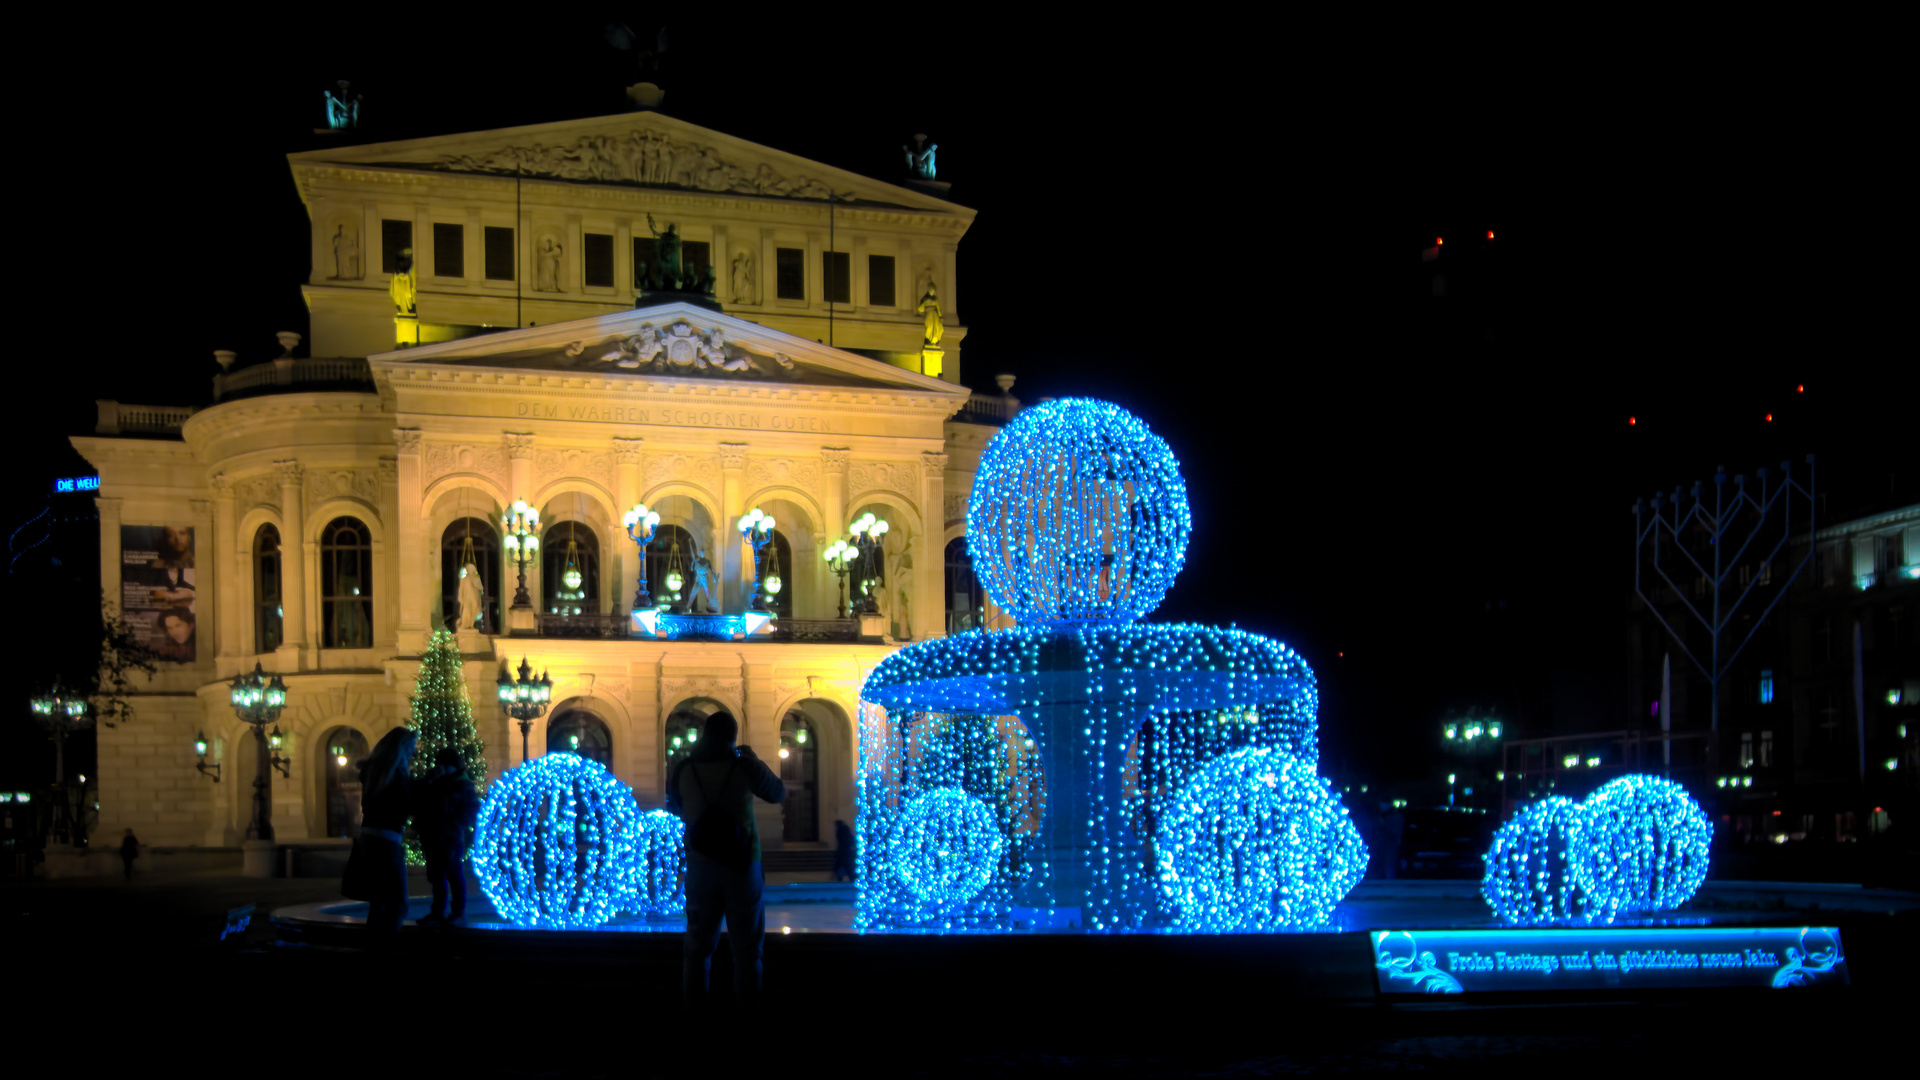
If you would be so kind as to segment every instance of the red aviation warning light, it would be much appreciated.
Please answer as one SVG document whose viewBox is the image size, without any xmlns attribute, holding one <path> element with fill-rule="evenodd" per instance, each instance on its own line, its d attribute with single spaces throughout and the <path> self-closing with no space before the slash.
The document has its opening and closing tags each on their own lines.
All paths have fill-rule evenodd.
<svg viewBox="0 0 1920 1080">
<path fill-rule="evenodd" d="M 1486 239 L 1490 241 L 1495 239 L 1495 234 L 1493 230 L 1489 229 L 1486 234 Z"/>
<path fill-rule="evenodd" d="M 1797 393 L 1804 393 L 1805 388 L 1803 384 L 1798 384 L 1796 390 Z"/>
<path fill-rule="evenodd" d="M 1637 418 L 1630 415 L 1628 422 L 1630 426 L 1637 426 Z"/>
<path fill-rule="evenodd" d="M 1436 237 L 1435 246 L 1442 246 L 1444 243 L 1444 239 L 1440 237 Z"/>
<path fill-rule="evenodd" d="M 1766 422 L 1773 422 L 1773 414 L 1767 413 L 1765 417 Z"/>
</svg>

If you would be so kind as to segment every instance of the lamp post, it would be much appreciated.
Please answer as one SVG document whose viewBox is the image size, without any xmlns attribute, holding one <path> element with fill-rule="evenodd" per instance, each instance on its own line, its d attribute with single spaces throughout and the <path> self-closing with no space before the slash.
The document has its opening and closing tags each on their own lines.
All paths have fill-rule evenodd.
<svg viewBox="0 0 1920 1080">
<path fill-rule="evenodd" d="M 636 591 L 632 605 L 632 611 L 643 611 L 653 606 L 649 595 L 646 561 L 646 550 L 660 521 L 660 515 L 643 504 L 637 504 L 624 514 L 624 520 L 629 536 L 638 546 L 639 562 Z"/>
<path fill-rule="evenodd" d="M 774 519 L 756 507 L 738 520 L 737 527 L 743 538 L 750 544 L 754 560 L 754 591 L 750 606 L 753 611 L 766 611 L 765 576 L 762 571 L 763 553 L 772 540 Z"/>
<path fill-rule="evenodd" d="M 56 681 L 50 692 L 31 698 L 31 705 L 35 720 L 46 730 L 57 751 L 52 788 L 55 810 L 53 823 L 54 839 L 58 842 L 85 845 L 85 836 L 70 812 L 65 786 L 64 745 L 69 735 L 78 730 L 93 725 L 92 707 L 85 697 L 67 691 Z"/>
<path fill-rule="evenodd" d="M 210 745 L 206 736 L 202 730 L 196 735 L 194 746 L 199 759 L 196 764 L 196 770 L 205 775 L 209 775 L 213 782 L 219 782 L 222 765 L 220 761 L 210 764 L 205 759 Z"/>
<path fill-rule="evenodd" d="M 833 545 L 825 551 L 824 556 L 830 570 L 837 577 L 838 618 L 845 619 L 848 614 L 845 589 L 845 580 L 850 568 L 850 564 L 858 553 L 856 548 L 847 544 L 844 539 L 836 539 Z"/>
<path fill-rule="evenodd" d="M 889 531 L 889 523 L 869 512 L 850 525 L 860 563 L 860 597 L 854 605 L 856 612 L 863 614 L 878 614 L 878 604 L 872 590 L 878 584 L 883 553 L 881 537 Z"/>
<path fill-rule="evenodd" d="M 285 739 L 276 722 L 286 703 L 287 689 L 278 673 L 269 681 L 257 662 L 254 672 L 236 675 L 230 686 L 230 699 L 236 716 L 252 728 L 258 753 L 257 771 L 254 783 L 254 811 L 249 833 L 253 840 L 272 842 L 274 835 L 271 819 L 271 770 L 278 768 L 284 777 L 290 777 L 290 760 L 279 754 Z M 271 734 L 267 730 L 267 724 L 275 724 Z M 205 745 L 203 740 L 197 740 L 197 749 Z"/>
<path fill-rule="evenodd" d="M 518 722 L 522 736 L 523 764 L 529 760 L 529 735 L 533 720 L 545 712 L 550 700 L 552 683 L 545 673 L 537 680 L 532 678 L 532 670 L 524 655 L 518 670 L 519 679 L 515 682 L 503 669 L 497 682 L 498 698 L 502 709 L 510 717 Z"/>
<path fill-rule="evenodd" d="M 515 563 L 518 573 L 517 591 L 512 606 L 516 608 L 530 608 L 532 604 L 526 583 L 526 565 L 537 557 L 540 544 L 538 533 L 540 514 L 523 500 L 516 500 L 503 518 L 504 534 L 503 542 L 509 556 Z"/>
</svg>

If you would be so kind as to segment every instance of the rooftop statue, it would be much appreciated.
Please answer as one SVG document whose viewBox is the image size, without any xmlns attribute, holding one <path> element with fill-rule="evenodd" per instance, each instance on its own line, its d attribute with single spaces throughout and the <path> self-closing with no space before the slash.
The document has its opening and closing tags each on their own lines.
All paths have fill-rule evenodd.
<svg viewBox="0 0 1920 1080">
<path fill-rule="evenodd" d="M 902 147 L 905 154 L 908 167 L 913 176 L 920 179 L 931 180 L 936 178 L 936 158 L 937 144 L 928 145 L 924 134 L 915 134 L 915 148 Z"/>
<path fill-rule="evenodd" d="M 667 290 L 679 291 L 683 288 L 681 260 L 681 239 L 677 231 L 677 224 L 670 223 L 664 232 L 658 230 L 650 213 L 646 216 L 648 227 L 656 239 L 655 262 L 653 281 L 656 288 Z"/>
<path fill-rule="evenodd" d="M 413 252 L 410 247 L 400 253 L 398 269 L 393 273 L 390 283 L 390 292 L 396 308 L 396 315 L 416 315 L 416 285 L 414 269 Z"/>
<path fill-rule="evenodd" d="M 323 91 L 327 110 L 329 128 L 333 130 L 347 130 L 357 128 L 361 100 L 362 96 L 352 91 L 348 80 L 338 80 L 336 89 Z"/>
</svg>

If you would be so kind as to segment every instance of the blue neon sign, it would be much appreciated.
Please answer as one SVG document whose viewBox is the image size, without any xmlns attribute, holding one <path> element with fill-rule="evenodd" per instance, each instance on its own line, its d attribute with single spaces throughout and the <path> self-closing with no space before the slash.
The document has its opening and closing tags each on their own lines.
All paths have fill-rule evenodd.
<svg viewBox="0 0 1920 1080">
<path fill-rule="evenodd" d="M 101 484 L 98 475 L 55 479 L 54 484 L 54 492 L 59 493 L 68 493 L 80 491 L 97 490 Z"/>
<path fill-rule="evenodd" d="M 1837 927 L 1800 927 L 1796 928 L 1651 928 L 1373 931 L 1372 938 L 1379 992 L 1390 995 L 1557 990 L 1695 988 L 1748 986 L 1781 988 L 1848 984 L 1849 977 Z"/>
</svg>

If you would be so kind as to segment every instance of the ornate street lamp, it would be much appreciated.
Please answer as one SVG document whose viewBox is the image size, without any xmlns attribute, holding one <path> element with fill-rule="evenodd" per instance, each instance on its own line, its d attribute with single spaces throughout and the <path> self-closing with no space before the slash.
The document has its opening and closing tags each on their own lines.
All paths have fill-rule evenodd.
<svg viewBox="0 0 1920 1080">
<path fill-rule="evenodd" d="M 210 775 L 212 782 L 219 782 L 222 764 L 218 762 L 210 764 L 205 760 L 209 745 L 206 735 L 201 731 L 196 736 L 194 744 L 195 751 L 199 758 L 195 768 L 204 775 Z"/>
<path fill-rule="evenodd" d="M 84 835 L 71 814 L 65 789 L 64 744 L 68 737 L 78 730 L 92 726 L 94 719 L 91 705 L 85 697 L 65 690 L 57 680 L 50 692 L 31 698 L 31 705 L 35 720 L 47 731 L 56 748 L 56 758 L 52 792 L 55 804 L 54 837 L 57 842 L 84 844 Z M 84 781 L 81 793 L 84 799 Z"/>
<path fill-rule="evenodd" d="M 644 611 L 653 605 L 649 595 L 646 560 L 646 550 L 660 521 L 660 515 L 643 504 L 637 504 L 623 515 L 629 537 L 637 544 L 639 556 L 639 568 L 636 592 L 632 605 L 632 611 Z"/>
<path fill-rule="evenodd" d="M 528 739 L 533 720 L 546 712 L 553 684 L 544 672 L 538 680 L 532 678 L 532 670 L 525 656 L 518 668 L 518 681 L 510 679 L 506 671 L 502 671 L 497 682 L 498 697 L 501 708 L 510 717 L 518 722 L 523 742 L 523 763 L 529 760 Z"/>
<path fill-rule="evenodd" d="M 881 537 L 889 531 L 889 523 L 868 512 L 849 526 L 859 558 L 861 569 L 859 582 L 860 596 L 854 608 L 862 614 L 878 614 L 878 602 L 872 591 L 880 582 L 883 554 Z"/>
<path fill-rule="evenodd" d="M 278 673 L 268 681 L 258 662 L 254 672 L 236 675 L 230 686 L 230 699 L 236 716 L 251 727 L 256 741 L 258 762 L 254 790 L 254 815 L 248 832 L 255 840 L 274 840 L 274 834 L 271 822 L 271 770 L 278 768 L 284 777 L 290 777 L 290 760 L 279 754 L 285 739 L 276 722 L 286 703 L 287 689 Z M 196 749 L 204 753 L 204 737 L 196 742 Z M 270 735 L 267 730 L 268 724 L 275 724 Z"/>
<path fill-rule="evenodd" d="M 755 577 L 751 609 L 757 611 L 767 611 L 764 575 L 762 571 L 763 553 L 772 540 L 774 525 L 774 519 L 756 507 L 739 519 L 737 526 L 742 536 L 750 545 L 753 553 Z"/>
<path fill-rule="evenodd" d="M 518 573 L 518 588 L 512 606 L 516 608 L 528 608 L 532 606 L 526 583 L 526 565 L 538 558 L 539 543 L 539 512 L 522 500 L 517 500 L 503 517 L 504 537 L 503 542 L 509 557 L 515 563 Z"/>
<path fill-rule="evenodd" d="M 844 539 L 836 539 L 833 545 L 825 551 L 824 556 L 831 572 L 835 574 L 837 579 L 838 617 L 845 620 L 848 614 L 845 589 L 845 580 L 850 568 L 850 564 L 858 555 L 857 549 L 847 544 Z"/>
</svg>

